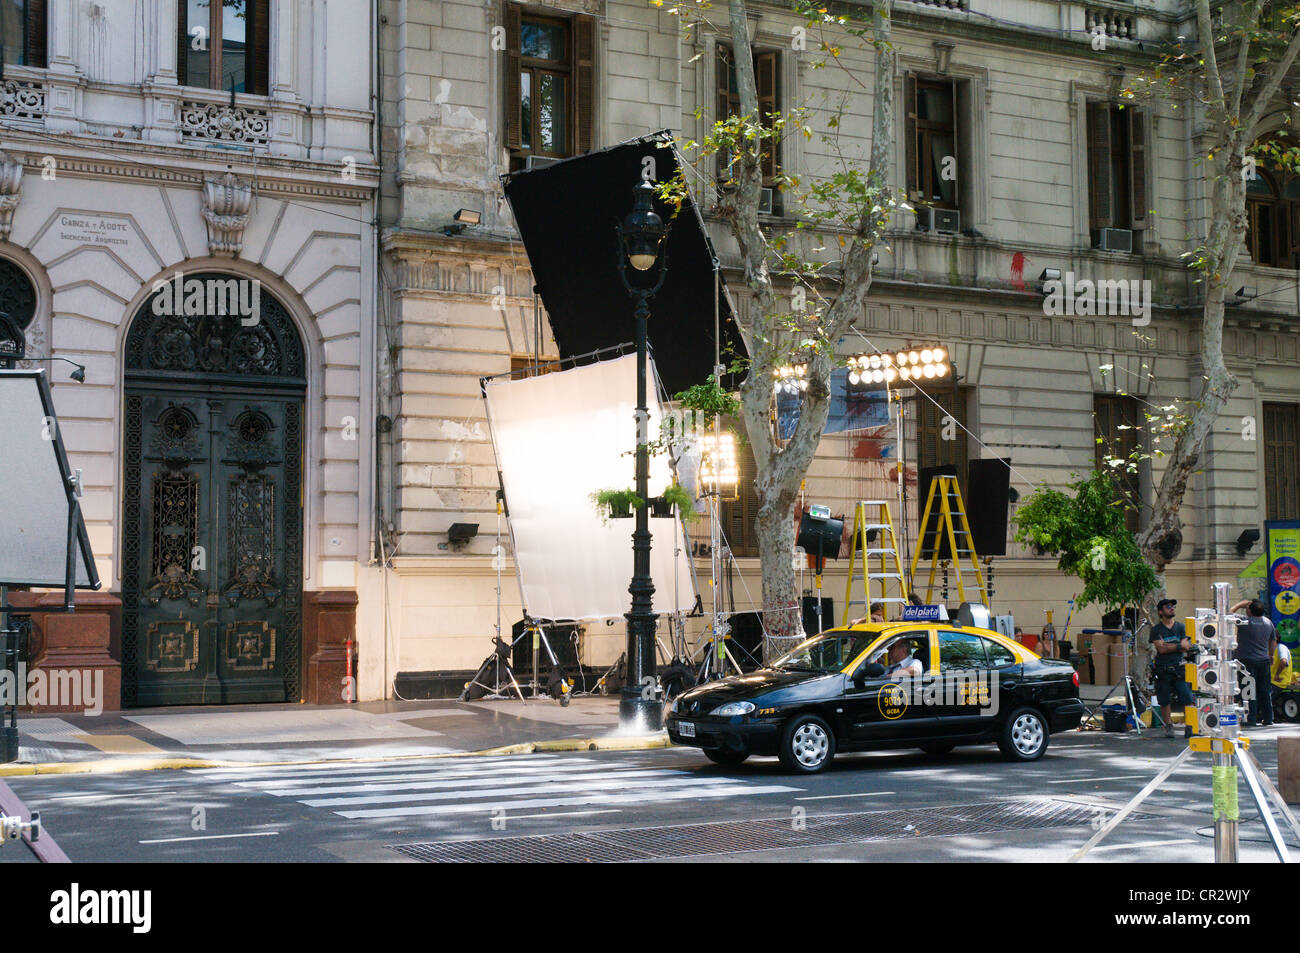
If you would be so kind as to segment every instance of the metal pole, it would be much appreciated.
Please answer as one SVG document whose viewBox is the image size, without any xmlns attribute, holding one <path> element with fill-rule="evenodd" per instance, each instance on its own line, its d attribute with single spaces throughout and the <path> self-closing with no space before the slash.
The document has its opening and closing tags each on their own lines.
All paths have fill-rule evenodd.
<svg viewBox="0 0 1300 953">
<path fill-rule="evenodd" d="M 1238 719 L 1224 714 L 1220 720 L 1222 737 L 1231 742 L 1227 752 L 1213 752 L 1214 832 L 1215 863 L 1237 863 L 1239 854 L 1239 816 L 1237 802 L 1237 770 L 1232 751 L 1238 744 Z M 1220 660 L 1228 662 L 1225 668 L 1231 665 L 1231 658 L 1228 635 L 1229 617 L 1229 583 L 1213 583 Z M 1221 677 L 1216 689 L 1223 713 L 1235 702 L 1233 687 L 1235 680 Z"/>
<path fill-rule="evenodd" d="M 648 483 L 647 334 L 650 291 L 638 289 L 636 295 L 637 399 L 636 495 L 646 504 L 635 508 L 635 530 L 633 534 L 634 572 L 629 591 L 632 597 L 631 610 L 627 615 L 627 674 L 620 701 L 620 724 L 646 730 L 657 730 L 662 722 L 661 703 L 654 685 L 656 668 L 655 649 L 656 620 L 653 611 L 654 586 L 650 571 L 651 535 L 649 530 Z"/>
<path fill-rule="evenodd" d="M 20 696 L 23 686 L 19 685 L 17 660 L 18 650 L 16 631 L 11 629 L 7 585 L 0 585 L 0 657 L 3 661 L 4 670 L 11 673 L 14 696 L 9 707 L 9 723 L 3 725 L 4 709 L 0 706 L 0 723 L 3 727 L 0 731 L 0 763 L 9 763 L 17 760 L 19 756 L 19 739 L 17 725 L 17 713 Z"/>
</svg>

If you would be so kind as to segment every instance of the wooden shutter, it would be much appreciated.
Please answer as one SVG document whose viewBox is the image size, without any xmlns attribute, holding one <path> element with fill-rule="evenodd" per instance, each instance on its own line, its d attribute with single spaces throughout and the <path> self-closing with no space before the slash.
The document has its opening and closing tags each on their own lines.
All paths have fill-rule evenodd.
<svg viewBox="0 0 1300 953">
<path fill-rule="evenodd" d="M 1149 195 L 1147 173 L 1147 128 L 1145 111 L 1130 107 L 1125 110 L 1128 114 L 1130 145 L 1130 177 L 1131 227 L 1135 229 L 1147 228 L 1148 223 Z"/>
<path fill-rule="evenodd" d="M 29 66 L 41 69 L 47 67 L 47 23 L 46 0 L 27 0 L 24 28 L 24 49 L 23 64 Z"/>
<path fill-rule="evenodd" d="M 1111 148 L 1110 107 L 1108 103 L 1087 103 L 1087 138 L 1089 177 L 1089 220 L 1091 230 L 1110 227 L 1113 220 L 1110 157 Z"/>
<path fill-rule="evenodd" d="M 248 7 L 251 21 L 249 25 L 250 35 L 249 39 L 250 61 L 248 69 L 247 92 L 255 94 L 269 95 L 269 33 L 270 5 L 269 0 L 250 0 Z"/>
<path fill-rule="evenodd" d="M 953 168 L 957 177 L 954 183 L 953 196 L 953 204 L 957 209 L 962 209 L 962 185 L 965 180 L 959 155 L 962 121 L 959 105 L 961 101 L 958 82 L 954 81 L 950 83 L 952 128 L 952 155 L 954 162 Z"/>
<path fill-rule="evenodd" d="M 731 72 L 730 48 L 725 44 L 719 42 L 716 46 L 715 69 L 715 111 L 714 118 L 715 122 L 725 121 L 731 114 L 730 86 Z"/>
<path fill-rule="evenodd" d="M 595 40 L 595 19 L 586 15 L 576 15 L 573 21 L 575 40 L 576 154 L 591 152 L 594 140 L 595 79 L 594 74 Z"/>
<path fill-rule="evenodd" d="M 761 126 L 766 129 L 772 129 L 772 120 L 769 115 L 778 110 L 777 89 L 777 78 L 778 54 L 772 51 L 758 53 L 754 57 L 759 115 Z M 776 145 L 774 140 L 767 140 L 761 158 L 761 170 L 765 183 L 769 182 L 776 172 Z"/>
<path fill-rule="evenodd" d="M 187 70 L 187 55 L 189 40 L 187 14 L 187 0 L 177 0 L 177 79 L 178 85 L 189 85 Z"/>
<path fill-rule="evenodd" d="M 1296 487 L 1300 468 L 1300 405 L 1281 403 L 1265 403 L 1263 424 L 1264 460 L 1266 491 L 1265 519 L 1295 519 L 1300 513 L 1300 490 Z"/>
<path fill-rule="evenodd" d="M 506 1 L 503 7 L 503 17 L 505 32 L 505 79 L 504 84 L 505 144 L 508 149 L 522 149 L 520 76 L 521 72 L 520 58 L 521 50 L 520 6 Z"/>
<path fill-rule="evenodd" d="M 917 147 L 917 91 L 915 74 L 906 73 L 903 80 L 905 123 L 906 189 L 909 199 L 915 198 L 920 189 Z"/>
</svg>

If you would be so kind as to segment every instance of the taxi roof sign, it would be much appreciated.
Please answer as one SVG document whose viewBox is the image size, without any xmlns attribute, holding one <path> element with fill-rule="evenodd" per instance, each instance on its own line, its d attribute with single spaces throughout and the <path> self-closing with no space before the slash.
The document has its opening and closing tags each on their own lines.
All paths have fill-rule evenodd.
<svg viewBox="0 0 1300 953">
<path fill-rule="evenodd" d="M 908 622 L 930 622 L 949 621 L 945 605 L 908 605 L 903 607 L 901 621 Z"/>
</svg>

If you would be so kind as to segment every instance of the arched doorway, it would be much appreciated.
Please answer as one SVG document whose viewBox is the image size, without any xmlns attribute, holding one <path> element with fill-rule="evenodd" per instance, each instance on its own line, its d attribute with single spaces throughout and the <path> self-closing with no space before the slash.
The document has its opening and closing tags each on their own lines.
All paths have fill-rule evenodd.
<svg viewBox="0 0 1300 953">
<path fill-rule="evenodd" d="M 145 301 L 131 324 L 125 348 L 124 477 L 122 537 L 122 704 L 130 706 L 296 701 L 301 697 L 303 417 L 306 370 L 303 344 L 284 306 L 252 280 L 219 273 L 191 273 L 168 282 Z"/>
</svg>

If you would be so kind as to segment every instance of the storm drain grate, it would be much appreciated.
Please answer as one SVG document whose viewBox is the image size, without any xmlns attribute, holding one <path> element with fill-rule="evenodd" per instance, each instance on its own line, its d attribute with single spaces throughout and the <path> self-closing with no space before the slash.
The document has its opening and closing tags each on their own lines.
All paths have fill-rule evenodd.
<svg viewBox="0 0 1300 953">
<path fill-rule="evenodd" d="M 802 829 L 796 829 L 792 818 L 710 823 L 635 829 L 622 829 L 395 845 L 388 848 L 422 862 L 487 862 L 510 863 L 549 862 L 623 862 L 920 837 L 953 836 L 1090 825 L 1099 816 L 1109 817 L 1114 811 L 1044 798 L 1028 798 L 979 804 L 805 817 Z M 1155 815 L 1131 814 L 1134 819 L 1151 819 Z"/>
</svg>

